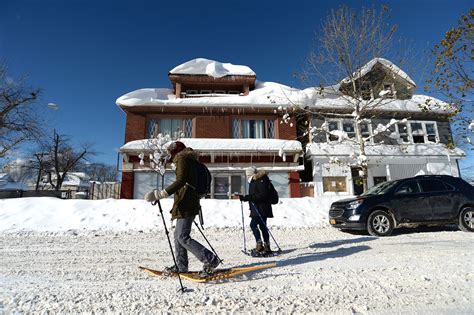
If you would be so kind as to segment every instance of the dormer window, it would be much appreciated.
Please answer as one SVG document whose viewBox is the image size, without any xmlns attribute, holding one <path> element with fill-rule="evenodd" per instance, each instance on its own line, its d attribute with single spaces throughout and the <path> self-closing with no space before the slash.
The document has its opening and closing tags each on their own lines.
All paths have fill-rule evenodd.
<svg viewBox="0 0 474 315">
<path fill-rule="evenodd" d="M 212 90 L 202 90 L 201 89 L 200 94 L 212 94 Z"/>
<path fill-rule="evenodd" d="M 395 98 L 395 95 L 396 93 L 394 89 L 394 85 L 391 83 L 384 83 L 383 86 L 382 91 L 378 94 L 382 97 L 389 98 Z"/>
<path fill-rule="evenodd" d="M 233 91 L 229 91 L 228 94 L 239 95 L 240 93 L 240 91 L 231 90 Z"/>
<path fill-rule="evenodd" d="M 189 95 L 193 95 L 198 94 L 198 91 L 196 90 L 186 90 L 186 94 Z"/>
<path fill-rule="evenodd" d="M 369 100 L 373 99 L 372 87 L 371 86 L 370 82 L 363 82 L 361 86 L 360 87 L 360 95 L 363 100 Z"/>
</svg>

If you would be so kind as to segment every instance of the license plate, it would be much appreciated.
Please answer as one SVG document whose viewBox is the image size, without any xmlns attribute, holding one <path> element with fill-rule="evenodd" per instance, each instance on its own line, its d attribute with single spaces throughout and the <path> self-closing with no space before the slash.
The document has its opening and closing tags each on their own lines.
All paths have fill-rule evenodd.
<svg viewBox="0 0 474 315">
<path fill-rule="evenodd" d="M 329 222 L 331 225 L 335 225 L 336 224 L 336 220 L 334 219 L 330 219 Z"/>
</svg>

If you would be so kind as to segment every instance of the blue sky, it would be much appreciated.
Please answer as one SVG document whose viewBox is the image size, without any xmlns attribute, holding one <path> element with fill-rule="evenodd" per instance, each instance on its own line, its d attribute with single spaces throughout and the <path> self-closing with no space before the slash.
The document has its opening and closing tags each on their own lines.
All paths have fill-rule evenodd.
<svg viewBox="0 0 474 315">
<path fill-rule="evenodd" d="M 249 66 L 256 72 L 258 80 L 279 82 L 287 85 L 300 86 L 300 82 L 293 78 L 293 73 L 299 71 L 312 43 L 315 32 L 330 9 L 346 4 L 354 8 L 381 4 L 376 1 L 173 1 L 29 0 L 0 0 L 0 58 L 7 62 L 11 73 L 15 77 L 27 75 L 29 83 L 44 90 L 40 102 L 45 109 L 48 122 L 62 134 L 69 135 L 75 143 L 92 142 L 98 154 L 93 160 L 110 164 L 116 164 L 116 151 L 124 142 L 125 114 L 114 104 L 117 97 L 136 89 L 150 87 L 170 87 L 167 75 L 169 70 L 186 61 L 200 57 Z M 412 0 L 384 1 L 392 10 L 392 22 L 398 25 L 398 35 L 412 42 L 419 51 L 432 46 L 442 38 L 446 30 L 456 25 L 458 17 L 470 9 L 470 1 Z M 49 101 L 58 104 L 60 108 L 56 111 L 47 108 Z M 422 73 L 408 73 L 417 81 L 422 77 Z M 473 158 L 464 163 L 473 164 Z"/>
</svg>

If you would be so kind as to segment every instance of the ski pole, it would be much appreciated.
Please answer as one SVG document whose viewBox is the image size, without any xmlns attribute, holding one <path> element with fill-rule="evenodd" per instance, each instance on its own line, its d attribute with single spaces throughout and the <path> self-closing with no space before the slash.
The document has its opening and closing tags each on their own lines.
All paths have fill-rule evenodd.
<svg viewBox="0 0 474 315">
<path fill-rule="evenodd" d="M 278 248 L 278 251 L 281 252 L 281 248 L 280 247 L 273 236 L 271 232 L 268 228 L 266 223 L 264 221 L 256 205 L 252 202 L 249 203 L 254 207 L 254 208 L 258 215 L 262 223 L 263 223 L 269 234 L 272 238 Z"/>
<path fill-rule="evenodd" d="M 242 199 L 241 202 L 241 208 L 242 224 L 243 235 L 244 247 L 244 253 L 247 253 L 246 244 L 246 238 L 245 231 L 244 220 L 243 203 Z"/>
<path fill-rule="evenodd" d="M 161 204 L 159 200 L 157 200 L 151 204 L 154 205 L 158 204 L 163 223 L 165 231 L 165 233 L 167 237 L 170 249 L 174 263 L 174 264 L 176 268 L 179 281 L 181 289 L 179 290 L 183 293 L 187 291 L 187 288 L 184 287 L 181 279 L 179 270 L 173 250 L 169 235 L 169 231 L 168 231 L 166 223 L 164 218 Z"/>
<path fill-rule="evenodd" d="M 198 224 L 197 224 L 195 220 L 194 222 L 197 228 L 206 241 L 209 246 L 217 258 L 222 264 L 223 262 L 223 261 L 218 255 L 208 240 L 203 232 L 200 228 Z"/>
</svg>

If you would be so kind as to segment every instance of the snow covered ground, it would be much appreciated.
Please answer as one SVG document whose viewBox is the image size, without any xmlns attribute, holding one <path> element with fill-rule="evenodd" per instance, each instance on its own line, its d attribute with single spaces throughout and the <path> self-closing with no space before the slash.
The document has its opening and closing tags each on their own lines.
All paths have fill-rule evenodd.
<svg viewBox="0 0 474 315">
<path fill-rule="evenodd" d="M 138 269 L 138 265 L 159 268 L 172 264 L 167 243 L 156 208 L 138 200 L 68 201 L 49 198 L 0 199 L 0 247 L 1 253 L 0 276 L 0 310 L 8 314 L 22 312 L 85 313 L 176 313 L 238 312 L 378 314 L 382 313 L 453 314 L 472 314 L 474 310 L 474 270 L 472 258 L 474 246 L 474 236 L 451 227 L 410 230 L 404 229 L 387 238 L 375 238 L 363 233 L 344 233 L 326 225 L 327 215 L 323 207 L 310 198 L 296 199 L 282 199 L 282 204 L 275 206 L 275 218 L 269 221 L 273 233 L 283 250 L 281 256 L 270 258 L 252 258 L 241 253 L 242 241 L 240 202 L 204 200 L 206 235 L 225 263 L 223 267 L 249 265 L 276 262 L 278 267 L 255 272 L 219 283 L 198 284 L 187 281 L 183 283 L 193 291 L 185 294 L 178 293 L 179 284 L 177 279 L 162 279 L 152 277 Z M 190 261 L 192 270 L 202 266 L 192 257 Z M 170 200 L 164 200 L 163 209 L 167 212 L 171 204 Z M 246 228 L 247 239 L 251 239 L 250 230 Z M 202 240 L 198 232 L 194 231 L 195 238 Z"/>
</svg>

